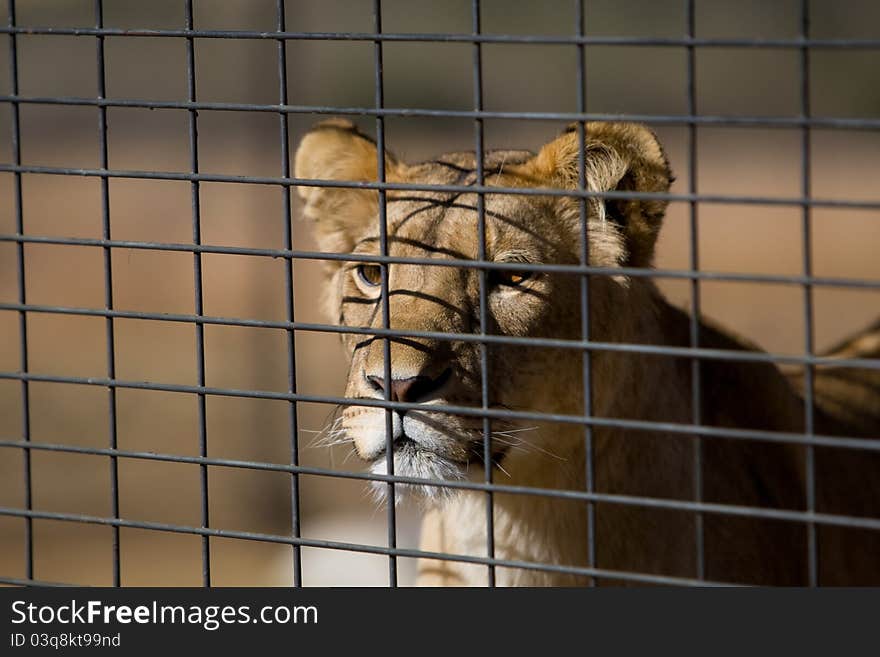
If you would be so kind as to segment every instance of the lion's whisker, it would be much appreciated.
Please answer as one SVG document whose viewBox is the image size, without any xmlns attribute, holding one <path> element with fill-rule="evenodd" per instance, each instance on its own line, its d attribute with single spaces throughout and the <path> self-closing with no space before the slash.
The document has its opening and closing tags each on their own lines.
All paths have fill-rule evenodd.
<svg viewBox="0 0 880 657">
<path fill-rule="evenodd" d="M 326 448 L 350 442 L 350 438 L 347 431 L 342 426 L 343 418 L 339 416 L 329 423 L 315 435 L 310 446 L 314 448 Z"/>
<path fill-rule="evenodd" d="M 512 478 L 510 474 L 501 464 L 496 461 L 492 461 L 493 465 L 503 472 L 508 478 Z"/>
<path fill-rule="evenodd" d="M 525 446 L 519 443 L 512 442 L 510 441 L 506 441 L 496 437 L 494 441 L 511 448 L 512 449 L 518 449 L 528 454 L 530 450 Z"/>
<path fill-rule="evenodd" d="M 509 434 L 530 431 L 536 430 L 540 427 L 535 426 L 529 427 L 513 429 L 506 429 L 498 431 L 492 432 L 495 433 Z"/>
<path fill-rule="evenodd" d="M 536 451 L 561 461 L 567 461 L 567 459 L 522 438 L 515 436 L 508 436 L 506 432 L 497 432 L 494 434 L 499 442 L 504 442 L 499 438 L 497 438 L 498 435 L 502 435 L 513 440 L 519 441 L 515 444 L 521 447 L 526 446 Z"/>
<path fill-rule="evenodd" d="M 356 452 L 356 448 L 352 446 L 344 458 L 342 463 L 343 467 Z"/>
</svg>

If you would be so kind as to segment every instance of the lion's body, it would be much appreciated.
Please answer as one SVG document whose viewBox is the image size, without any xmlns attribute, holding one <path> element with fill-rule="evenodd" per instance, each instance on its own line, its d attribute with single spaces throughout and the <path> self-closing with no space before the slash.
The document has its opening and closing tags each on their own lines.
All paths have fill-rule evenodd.
<svg viewBox="0 0 880 657">
<path fill-rule="evenodd" d="M 772 584 L 808 583 L 808 525 L 775 518 L 673 509 L 644 500 L 695 501 L 699 482 L 704 503 L 773 510 L 807 510 L 807 448 L 795 443 L 710 435 L 699 438 L 701 471 L 695 472 L 697 437 L 686 432 L 627 429 L 600 424 L 592 428 L 592 489 L 603 497 L 595 503 L 594 565 L 597 569 L 696 578 L 698 520 L 701 524 L 707 580 Z M 786 375 L 771 363 L 714 358 L 699 361 L 701 408 L 692 408 L 693 366 L 689 358 L 645 353 L 637 350 L 593 350 L 589 359 L 590 405 L 594 417 L 730 428 L 803 435 L 806 415 L 799 371 Z M 480 320 L 480 275 L 478 269 L 398 263 L 387 268 L 389 327 L 397 331 L 472 334 L 483 328 L 493 334 L 578 340 L 583 336 L 581 276 L 561 274 L 485 274 L 487 316 Z M 480 343 L 402 335 L 391 340 L 389 372 L 398 384 L 390 399 L 420 405 L 392 415 L 395 475 L 434 479 L 482 478 L 483 422 L 478 418 L 431 411 L 432 404 L 478 407 L 483 399 Z M 485 259 L 505 263 L 577 263 L 581 258 L 581 201 L 569 197 L 485 194 Z M 555 566 L 589 566 L 590 543 L 586 502 L 558 497 L 493 493 L 494 554 L 497 559 Z M 488 401 L 492 407 L 572 415 L 584 413 L 584 362 L 581 350 L 492 343 L 486 347 Z M 477 195 L 418 190 L 387 191 L 387 250 L 394 258 L 479 259 Z M 503 484 L 573 491 L 587 490 L 586 427 L 570 423 L 511 423 L 494 420 L 492 430 L 493 479 Z M 690 318 L 667 303 L 646 277 L 592 276 L 589 289 L 589 338 L 598 342 L 686 347 L 691 344 Z M 589 124 L 583 175 L 589 189 L 667 192 L 671 176 L 661 149 L 648 130 L 626 124 Z M 591 265 L 649 267 L 665 203 L 648 200 L 584 201 Z M 815 369 L 814 435 L 880 438 L 880 370 Z M 814 462 L 816 513 L 880 517 L 880 452 L 816 447 Z M 310 187 L 300 188 L 322 249 L 368 256 L 381 253 L 375 191 Z M 478 490 L 439 494 L 430 487 L 432 502 L 422 526 L 424 551 L 486 557 L 487 493 Z M 376 148 L 349 125 L 335 121 L 308 134 L 297 155 L 297 177 L 334 180 L 376 180 Z M 522 151 L 486 154 L 485 181 L 488 186 L 578 188 L 578 136 L 570 131 L 534 155 Z M 880 584 L 880 533 L 819 524 L 816 532 L 822 584 Z M 341 325 L 383 327 L 379 270 L 332 265 L 328 302 Z M 382 399 L 387 391 L 383 341 L 350 334 L 344 340 L 352 359 L 346 397 Z M 458 153 L 416 166 L 386 160 L 388 181 L 466 186 L 476 183 L 474 155 Z M 361 457 L 374 462 L 374 472 L 385 473 L 386 421 L 382 408 L 349 406 L 341 419 Z M 419 583 L 453 585 L 486 583 L 486 566 L 424 558 Z M 497 568 L 499 585 L 562 585 L 586 583 L 588 578 L 546 568 Z M 711 350 L 756 351 L 754 346 L 703 323 L 698 346 Z M 874 338 L 862 336 L 836 350 L 841 357 L 880 358 L 880 329 Z M 599 583 L 622 582 L 611 573 Z M 613 504 L 607 496 L 626 496 Z"/>
<path fill-rule="evenodd" d="M 795 445 L 715 438 L 702 440 L 703 501 L 767 509 L 806 509 L 805 448 Z M 713 514 L 703 514 L 705 577 L 709 580 L 757 584 L 794 585 L 808 583 L 807 532 L 805 524 Z M 693 578 L 697 576 L 695 513 L 599 503 L 596 507 L 596 566 L 605 570 L 621 570 Z M 593 430 L 596 492 L 684 500 L 694 500 L 694 463 L 693 440 L 680 434 L 597 428 Z M 803 433 L 805 410 L 799 391 L 801 376 L 784 377 L 773 365 L 736 364 L 722 360 L 704 362 L 700 369 L 702 395 L 701 420 L 707 426 L 768 430 L 791 433 Z M 495 495 L 495 556 L 500 559 L 586 566 L 589 546 L 584 505 L 549 498 Z M 847 516 L 880 518 L 880 457 L 877 452 L 820 448 L 815 450 L 816 511 Z M 690 361 L 682 360 L 674 367 L 664 367 L 658 359 L 634 359 L 632 388 L 616 417 L 689 423 L 692 417 Z M 822 525 L 817 526 L 817 548 L 821 557 L 820 583 L 824 585 L 877 585 L 880 581 L 880 532 Z M 452 505 L 430 511 L 423 522 L 422 549 L 434 552 L 486 554 L 485 494 L 466 493 Z M 822 400 L 835 397 L 852 383 L 838 384 L 841 371 L 817 369 L 814 386 L 818 404 L 814 414 L 816 434 L 874 438 L 880 436 L 880 410 L 875 386 L 859 407 L 858 423 L 849 421 L 853 410 L 835 415 L 822 410 Z M 585 490 L 584 430 L 569 428 L 569 468 L 546 460 L 523 464 L 530 476 L 514 480 L 519 485 Z M 486 567 L 434 560 L 422 562 L 419 582 L 426 585 L 486 585 Z M 536 570 L 498 568 L 496 575 L 499 585 L 568 585 L 584 583 L 587 578 Z M 666 341 L 652 344 L 689 345 L 689 319 L 669 306 L 662 330 Z M 703 325 L 700 345 L 709 349 L 755 350 L 752 345 Z M 878 358 L 880 351 L 872 344 L 870 349 L 831 352 L 839 358 Z M 861 381 L 880 375 L 879 370 L 847 370 L 847 379 Z M 518 465 L 511 463 L 504 466 L 513 476 Z M 645 385 L 656 394 L 644 396 Z M 502 474 L 496 480 L 511 483 Z"/>
</svg>

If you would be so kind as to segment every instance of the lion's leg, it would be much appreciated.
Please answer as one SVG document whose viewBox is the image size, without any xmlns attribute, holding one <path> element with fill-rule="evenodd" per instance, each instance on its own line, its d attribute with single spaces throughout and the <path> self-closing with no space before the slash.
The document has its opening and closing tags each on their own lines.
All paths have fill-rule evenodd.
<svg viewBox="0 0 880 657">
<path fill-rule="evenodd" d="M 417 586 L 460 586 L 464 584 L 460 575 L 455 572 L 455 562 L 433 559 L 418 559 Z M 427 552 L 448 552 L 443 513 L 440 509 L 433 509 L 425 513 L 421 526 L 420 549 Z"/>
<path fill-rule="evenodd" d="M 484 529 L 480 529 L 479 539 L 475 542 L 468 540 L 467 521 L 468 514 L 454 504 L 440 509 L 433 509 L 425 513 L 422 521 L 420 547 L 423 551 L 456 555 L 485 554 Z M 486 566 L 456 561 L 426 558 L 418 561 L 417 586 L 486 586 L 488 582 Z M 468 503 L 464 499 L 459 502 Z"/>
</svg>

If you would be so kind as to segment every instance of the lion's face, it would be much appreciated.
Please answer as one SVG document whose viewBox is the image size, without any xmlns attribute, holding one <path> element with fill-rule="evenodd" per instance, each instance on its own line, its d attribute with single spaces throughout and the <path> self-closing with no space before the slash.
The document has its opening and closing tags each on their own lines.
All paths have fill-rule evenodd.
<svg viewBox="0 0 880 657">
<path fill-rule="evenodd" d="M 478 195 L 415 191 L 386 192 L 387 251 L 390 256 L 433 261 L 429 263 L 393 263 L 387 266 L 387 300 L 382 297 L 383 273 L 381 265 L 355 260 L 331 265 L 327 302 L 340 325 L 382 330 L 387 301 L 389 328 L 395 331 L 475 335 L 483 330 L 489 335 L 578 339 L 582 336 L 580 275 L 531 271 L 526 266 L 539 263 L 578 264 L 582 247 L 580 201 L 566 197 L 485 194 L 485 260 L 512 266 L 492 270 L 442 265 L 450 260 L 479 260 L 480 254 Z M 393 446 L 395 475 L 432 479 L 456 479 L 481 472 L 484 465 L 484 433 L 488 427 L 492 464 L 502 468 L 506 454 L 524 444 L 516 432 L 528 428 L 495 419 L 485 428 L 483 418 L 433 411 L 438 406 L 482 407 L 484 399 L 490 408 L 578 413 L 582 407 L 582 356 L 576 350 L 414 336 L 383 337 L 360 333 L 342 337 L 351 360 L 345 396 L 353 399 L 390 400 L 418 405 L 410 411 L 351 405 L 343 409 L 341 427 L 363 459 L 373 464 L 373 472 L 386 473 L 387 446 Z M 365 256 L 381 256 L 377 193 L 340 188 L 302 187 L 307 215 L 317 220 L 316 231 L 322 249 Z M 376 154 L 373 145 L 346 123 L 323 124 L 305 138 L 296 157 L 297 177 L 342 180 L 375 180 Z M 537 157 L 525 152 L 487 153 L 484 165 L 485 185 L 501 187 L 545 187 L 565 184 L 545 168 L 563 166 L 547 161 L 549 144 Z M 627 227 L 600 202 L 586 202 L 591 265 L 618 267 L 637 251 L 627 246 Z M 419 165 L 403 165 L 389 158 L 387 179 L 422 185 L 475 185 L 474 155 L 458 153 Z M 622 278 L 594 277 L 590 284 L 591 338 L 598 340 L 620 333 L 621 315 L 607 310 L 626 301 L 627 283 Z M 600 143 L 602 154 L 588 168 L 588 180 L 611 174 L 616 185 L 630 170 Z M 644 204 L 633 204 L 620 212 L 644 215 Z M 442 489 L 418 487 L 430 494 Z M 386 372 L 386 348 L 391 360 Z"/>
<path fill-rule="evenodd" d="M 420 404 L 418 409 L 390 414 L 396 474 L 428 478 L 460 477 L 483 464 L 483 419 L 432 412 L 436 405 L 482 406 L 482 348 L 479 342 L 401 337 L 391 340 L 391 399 Z M 481 332 L 480 271 L 475 269 L 424 264 L 391 264 L 388 269 L 390 328 L 401 331 L 468 334 Z M 486 332 L 491 335 L 577 337 L 578 323 L 578 283 L 576 277 L 507 269 L 488 271 L 485 278 Z M 393 256 L 435 260 L 471 260 L 479 258 L 477 197 L 412 193 L 387 199 L 388 253 Z M 553 216 L 553 201 L 490 194 L 486 199 L 486 259 L 497 263 L 577 263 L 577 243 L 567 239 L 566 231 L 547 219 Z M 536 389 L 546 383 L 547 372 L 568 368 L 564 352 L 504 345 L 487 345 L 489 406 L 496 408 L 534 409 Z M 380 265 L 350 262 L 335 274 L 340 323 L 350 326 L 383 327 Z M 352 361 L 345 396 L 354 398 L 385 399 L 384 339 L 350 334 L 344 340 Z M 376 462 L 375 471 L 385 472 L 386 416 L 385 409 L 351 406 L 343 411 L 343 426 L 362 458 Z M 380 254 L 378 234 L 368 232 L 354 246 L 354 254 Z M 493 460 L 500 462 L 516 435 L 496 433 L 492 445 Z M 495 421 L 491 428 L 498 432 L 519 428 Z"/>
</svg>

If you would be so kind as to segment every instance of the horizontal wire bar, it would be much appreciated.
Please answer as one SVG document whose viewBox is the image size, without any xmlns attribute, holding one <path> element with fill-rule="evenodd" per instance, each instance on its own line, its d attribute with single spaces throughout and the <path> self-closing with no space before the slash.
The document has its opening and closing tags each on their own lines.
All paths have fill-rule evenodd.
<svg viewBox="0 0 880 657">
<path fill-rule="evenodd" d="M 411 330 L 393 328 L 344 326 L 327 324 L 210 316 L 189 314 L 159 313 L 113 309 L 83 308 L 0 302 L 0 311 L 20 311 L 40 313 L 143 320 L 244 327 L 362 335 L 381 337 L 400 337 L 500 345 L 646 354 L 651 355 L 742 362 L 824 366 L 866 369 L 880 369 L 880 359 L 858 359 L 827 356 L 770 353 L 759 351 L 746 351 L 629 343 L 615 343 L 595 341 L 500 335 Z"/>
<path fill-rule="evenodd" d="M 366 182 L 237 175 L 154 171 L 101 169 L 28 165 L 16 165 L 5 163 L 0 165 L 0 172 L 26 173 L 50 175 L 71 175 L 88 177 L 207 182 L 356 189 L 405 191 L 463 194 L 499 194 L 523 196 L 543 196 L 577 198 L 593 198 L 635 200 L 651 200 L 732 204 L 836 208 L 874 210 L 880 209 L 880 201 L 860 201 L 803 197 L 798 198 L 704 194 L 644 192 L 630 191 L 597 191 L 573 189 L 496 187 L 481 185 L 446 185 L 382 182 Z"/>
<path fill-rule="evenodd" d="M 0 576 L 0 584 L 4 585 L 23 586 L 46 587 L 65 587 L 84 586 L 80 584 L 63 583 L 24 578 L 19 578 Z"/>
<path fill-rule="evenodd" d="M 798 128 L 808 126 L 819 128 L 861 129 L 880 129 L 880 119 L 868 118 L 826 117 L 702 115 L 674 114 L 668 115 L 570 112 L 545 112 L 473 110 L 441 110 L 426 108 L 384 108 L 238 103 L 211 101 L 176 101 L 141 99 L 113 99 L 101 98 L 0 95 L 0 102 L 22 104 L 132 108 L 259 112 L 290 114 L 320 114 L 417 118 L 446 118 L 555 121 L 575 122 L 580 121 L 596 121 L 600 122 L 625 121 L 671 125 L 699 125 L 721 127 L 761 127 Z"/>
<path fill-rule="evenodd" d="M 666 47 L 761 48 L 779 48 L 880 49 L 880 39 L 759 38 L 755 39 L 737 38 L 656 37 L 586 35 L 580 36 L 438 33 L 304 32 L 178 29 L 144 29 L 76 27 L 3 26 L 0 33 L 28 35 L 59 36 L 154 37 L 278 40 L 391 42 L 423 42 L 554 45 L 578 45 Z"/>
<path fill-rule="evenodd" d="M 668 498 L 588 492 L 581 490 L 553 489 L 537 487 L 457 480 L 441 480 L 327 469 L 318 467 L 169 454 L 165 453 L 136 451 L 0 439 L 0 448 L 15 448 L 154 461 L 300 474 L 305 475 L 451 489 L 501 493 L 662 509 L 743 517 L 751 517 L 800 523 L 811 523 L 874 530 L 880 530 L 880 518 L 850 516 L 783 509 L 775 509 L 738 505 L 689 501 Z"/>
<path fill-rule="evenodd" d="M 699 580 L 687 578 L 593 568 L 473 556 L 469 555 L 435 552 L 395 547 L 379 546 L 251 532 L 111 518 L 81 514 L 53 512 L 0 507 L 0 516 L 25 517 L 36 519 L 66 521 L 158 531 L 302 546 L 401 557 L 437 560 L 558 573 L 667 585 L 710 586 L 732 586 L 728 583 Z"/>
<path fill-rule="evenodd" d="M 613 427 L 653 432 L 699 435 L 705 438 L 726 438 L 807 445 L 815 445 L 870 451 L 880 450 L 880 440 L 843 436 L 831 436 L 815 434 L 808 436 L 799 433 L 719 427 L 678 423 L 584 416 L 503 409 L 431 404 L 431 411 L 441 413 L 472 417 L 552 422 L 564 424 L 587 424 L 595 426 Z M 398 410 L 424 410 L 425 404 L 389 401 L 383 399 L 351 398 L 323 395 L 315 395 L 180 384 L 114 380 L 101 377 L 79 377 L 0 371 L 0 380 L 38 381 L 48 383 L 72 384 L 234 397 L 286 401 L 296 401 L 343 406 L 356 406 Z"/>
<path fill-rule="evenodd" d="M 361 253 L 339 253 L 299 250 L 195 244 L 150 242 L 112 239 L 0 234 L 0 242 L 8 242 L 149 250 L 195 253 L 204 253 L 309 260 L 419 265 L 476 269 L 500 270 L 638 277 L 643 278 L 660 278 L 779 284 L 801 286 L 806 284 L 825 287 L 880 289 L 880 279 L 868 279 L 795 275 L 755 274 L 750 273 L 623 267 L 604 267 L 574 264 L 501 262 L 424 257 L 386 256 Z"/>
</svg>

